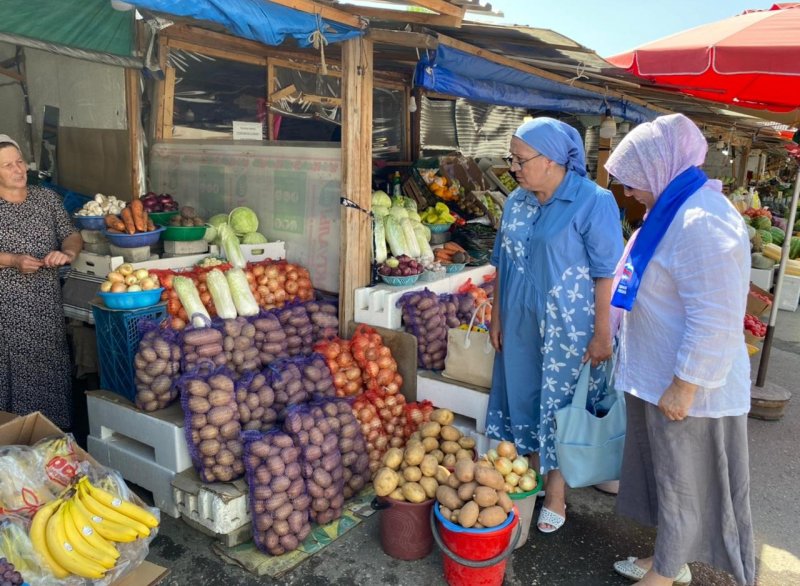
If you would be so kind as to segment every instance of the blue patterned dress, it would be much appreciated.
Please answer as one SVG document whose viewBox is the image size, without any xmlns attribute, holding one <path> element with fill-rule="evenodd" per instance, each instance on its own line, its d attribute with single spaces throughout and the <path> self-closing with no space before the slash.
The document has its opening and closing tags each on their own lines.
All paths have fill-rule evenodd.
<svg viewBox="0 0 800 586">
<path fill-rule="evenodd" d="M 623 247 L 618 207 L 612 195 L 589 180 L 570 171 L 549 201 L 541 206 L 533 194 L 518 187 L 507 200 L 491 263 L 499 269 L 500 308 L 504 350 L 496 354 L 486 424 L 486 433 L 490 438 L 513 441 L 520 453 L 540 452 L 541 474 L 557 467 L 554 424 L 555 412 L 571 402 L 583 357 L 594 330 L 594 278 L 612 278 Z M 601 401 L 605 388 L 604 368 L 592 371 L 589 402 Z"/>
</svg>

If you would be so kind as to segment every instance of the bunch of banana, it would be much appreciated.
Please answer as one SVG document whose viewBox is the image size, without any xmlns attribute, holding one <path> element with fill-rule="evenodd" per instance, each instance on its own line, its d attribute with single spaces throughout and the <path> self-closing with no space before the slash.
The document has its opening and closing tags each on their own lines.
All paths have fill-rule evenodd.
<svg viewBox="0 0 800 586">
<path fill-rule="evenodd" d="M 62 578 L 72 574 L 91 579 L 98 579 L 115 566 L 120 555 L 113 542 L 123 543 L 133 541 L 140 537 L 147 537 L 152 529 L 158 526 L 158 519 L 143 508 L 119 498 L 101 488 L 92 485 L 86 476 L 82 476 L 73 489 L 39 509 L 33 519 L 30 529 L 30 536 L 33 546 L 49 567 L 55 577 Z"/>
</svg>

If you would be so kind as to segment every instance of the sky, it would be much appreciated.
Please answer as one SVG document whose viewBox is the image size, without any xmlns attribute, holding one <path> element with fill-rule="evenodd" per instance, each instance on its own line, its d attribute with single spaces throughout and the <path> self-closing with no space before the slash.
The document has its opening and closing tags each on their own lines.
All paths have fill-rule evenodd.
<svg viewBox="0 0 800 586">
<path fill-rule="evenodd" d="M 612 56 L 646 43 L 690 28 L 736 15 L 747 9 L 769 8 L 774 3 L 762 0 L 487 0 L 494 8 L 504 12 L 504 22 L 554 30 L 594 50 L 602 57 Z"/>
</svg>

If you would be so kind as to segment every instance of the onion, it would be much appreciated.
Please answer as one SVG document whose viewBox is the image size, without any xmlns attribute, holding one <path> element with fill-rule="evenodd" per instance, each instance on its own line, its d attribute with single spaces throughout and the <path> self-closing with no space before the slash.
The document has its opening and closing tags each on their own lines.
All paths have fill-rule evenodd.
<svg viewBox="0 0 800 586">
<path fill-rule="evenodd" d="M 376 429 L 370 429 L 366 437 L 367 441 L 372 444 L 380 435 L 380 430 Z"/>
<path fill-rule="evenodd" d="M 385 403 L 389 408 L 393 407 L 398 404 L 397 403 L 397 397 L 395 396 L 389 396 L 385 398 Z"/>
<path fill-rule="evenodd" d="M 358 381 L 348 381 L 345 386 L 345 391 L 346 395 L 351 396 L 357 394 L 360 390 L 360 385 Z"/>
<path fill-rule="evenodd" d="M 494 467 L 501 475 L 505 477 L 512 473 L 512 465 L 511 460 L 503 456 L 499 456 L 494 462 Z"/>
<path fill-rule="evenodd" d="M 403 414 L 404 410 L 404 404 L 398 403 L 398 404 L 391 408 L 391 413 L 393 417 L 399 417 Z"/>
<path fill-rule="evenodd" d="M 523 475 L 519 480 L 518 487 L 524 492 L 528 492 L 536 488 L 537 484 L 537 480 L 533 477 L 528 475 Z"/>
<path fill-rule="evenodd" d="M 349 381 L 356 381 L 360 380 L 361 376 L 361 370 L 356 366 L 351 366 L 345 371 L 346 379 Z"/>
<path fill-rule="evenodd" d="M 512 468 L 513 472 L 520 476 L 524 474 L 528 470 L 529 466 L 527 458 L 523 457 L 518 457 L 512 461 Z"/>
<path fill-rule="evenodd" d="M 361 422 L 366 423 L 370 423 L 372 420 L 374 415 L 371 409 L 365 407 L 359 410 L 358 414 L 358 418 Z"/>
<path fill-rule="evenodd" d="M 395 424 L 391 423 L 385 423 L 384 428 L 385 432 L 391 435 L 394 433 L 396 427 Z"/>
<path fill-rule="evenodd" d="M 389 408 L 385 407 L 381 409 L 380 408 L 379 413 L 380 417 L 383 421 L 387 421 L 391 419 L 392 415 L 393 415 L 392 412 Z"/>
<path fill-rule="evenodd" d="M 520 476 L 514 472 L 512 470 L 512 472 L 505 476 L 505 479 L 506 483 L 513 487 L 517 486 L 520 480 Z"/>
<path fill-rule="evenodd" d="M 394 382 L 392 382 L 385 386 L 385 392 L 389 395 L 393 396 L 400 392 L 399 391 L 399 386 Z"/>
<path fill-rule="evenodd" d="M 279 272 L 277 268 L 273 265 L 272 265 L 265 268 L 264 275 L 269 279 L 275 279 L 279 276 Z"/>
<path fill-rule="evenodd" d="M 345 387 L 348 381 L 344 372 L 342 371 L 337 371 L 333 376 L 333 382 L 336 387 L 340 388 Z"/>
<path fill-rule="evenodd" d="M 380 450 L 385 449 L 388 445 L 389 441 L 387 435 L 380 435 L 372 442 L 374 447 Z"/>
<path fill-rule="evenodd" d="M 377 360 L 377 364 L 380 369 L 390 369 L 394 361 L 390 356 L 382 356 Z"/>
</svg>

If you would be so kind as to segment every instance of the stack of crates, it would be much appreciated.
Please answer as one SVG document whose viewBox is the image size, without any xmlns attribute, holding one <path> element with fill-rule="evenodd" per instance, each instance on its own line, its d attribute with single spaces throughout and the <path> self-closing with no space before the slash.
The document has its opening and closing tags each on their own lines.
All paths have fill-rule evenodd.
<svg viewBox="0 0 800 586">
<path fill-rule="evenodd" d="M 133 402 L 136 394 L 134 360 L 141 337 L 139 330 L 143 321 L 164 319 L 167 315 L 166 304 L 162 303 L 146 308 L 127 310 L 113 310 L 96 303 L 91 303 L 96 331 L 98 362 L 100 373 L 100 384 L 103 389 L 116 393 Z"/>
</svg>

